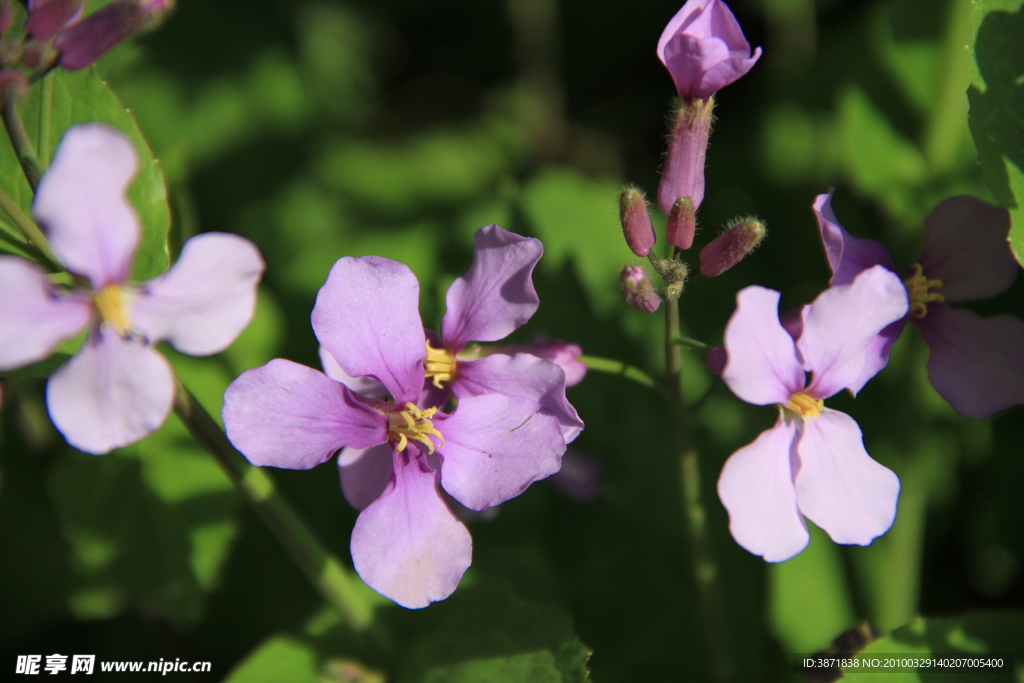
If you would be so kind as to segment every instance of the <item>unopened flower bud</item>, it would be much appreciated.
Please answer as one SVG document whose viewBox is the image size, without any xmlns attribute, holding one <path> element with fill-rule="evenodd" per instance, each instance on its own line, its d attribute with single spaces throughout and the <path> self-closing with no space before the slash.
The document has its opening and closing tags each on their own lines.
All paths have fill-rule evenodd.
<svg viewBox="0 0 1024 683">
<path fill-rule="evenodd" d="M 28 5 L 28 16 L 25 22 L 25 29 L 28 35 L 35 40 L 46 41 L 51 38 L 67 25 L 76 22 L 81 16 L 84 0 L 31 0 Z"/>
<path fill-rule="evenodd" d="M 677 200 L 682 197 L 689 197 L 695 213 L 704 198 L 705 184 L 704 168 L 714 102 L 713 98 L 703 100 L 698 98 L 690 102 L 682 102 L 675 112 L 658 193 L 658 203 L 666 214 L 670 214 Z"/>
<path fill-rule="evenodd" d="M 748 254 L 757 247 L 766 234 L 765 224 L 754 217 L 739 219 L 725 231 L 704 247 L 700 253 L 700 271 L 703 275 L 711 277 L 720 275 L 738 263 Z"/>
<path fill-rule="evenodd" d="M 651 313 L 658 309 L 661 301 L 654 289 L 647 273 L 641 266 L 634 266 L 626 265 L 620 273 L 620 288 L 628 303 L 633 307 L 644 312 Z"/>
<path fill-rule="evenodd" d="M 709 371 L 719 376 L 722 374 L 728 361 L 728 357 L 727 353 L 723 347 L 714 347 L 709 350 L 706 360 L 706 364 Z"/>
<path fill-rule="evenodd" d="M 635 187 L 626 187 L 620 197 L 620 218 L 626 242 L 629 247 L 637 256 L 646 257 L 656 241 L 656 235 L 648 211 L 648 206 L 646 198 L 642 191 Z"/>
<path fill-rule="evenodd" d="M 696 211 L 693 203 L 689 197 L 681 197 L 676 200 L 669 215 L 666 234 L 667 241 L 674 246 L 684 250 L 692 246 L 696 229 Z"/>
<path fill-rule="evenodd" d="M 155 27 L 173 7 L 173 0 L 115 0 L 59 33 L 54 43 L 61 53 L 61 67 L 70 70 L 77 70 L 87 67 L 116 44 L 132 36 Z"/>
</svg>

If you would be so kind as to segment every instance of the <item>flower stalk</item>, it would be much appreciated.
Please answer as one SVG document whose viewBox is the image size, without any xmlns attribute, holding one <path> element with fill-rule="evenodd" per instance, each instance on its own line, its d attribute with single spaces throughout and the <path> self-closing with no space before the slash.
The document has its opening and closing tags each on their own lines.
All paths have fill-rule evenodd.
<svg viewBox="0 0 1024 683">
<path fill-rule="evenodd" d="M 2 118 L 12 145 L 16 153 L 24 174 L 31 188 L 35 192 L 42 174 L 42 168 L 26 131 L 17 110 L 17 98 L 4 95 L 0 99 L 3 103 L 0 107 L 0 114 Z"/>
<path fill-rule="evenodd" d="M 20 208 L 7 194 L 0 188 L 0 207 L 10 218 L 15 225 L 21 232 L 29 244 L 36 250 L 47 266 L 53 270 L 64 270 L 50 250 L 47 238 L 40 228 Z"/>
</svg>

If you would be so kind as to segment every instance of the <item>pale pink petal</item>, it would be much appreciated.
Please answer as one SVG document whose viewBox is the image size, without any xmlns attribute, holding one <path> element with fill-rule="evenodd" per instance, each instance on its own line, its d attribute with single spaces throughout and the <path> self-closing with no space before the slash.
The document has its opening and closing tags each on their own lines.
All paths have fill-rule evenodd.
<svg viewBox="0 0 1024 683">
<path fill-rule="evenodd" d="M 672 18 L 666 26 L 659 39 L 657 50 L 660 59 L 664 62 L 664 52 L 669 41 L 682 32 L 701 14 L 710 0 L 688 0 L 683 6 Z"/>
<path fill-rule="evenodd" d="M 501 353 L 513 354 L 518 353 L 527 353 L 544 358 L 549 358 L 562 367 L 565 374 L 565 386 L 570 387 L 576 385 L 583 379 L 587 372 L 587 365 L 578 359 L 583 355 L 582 350 L 578 345 L 559 340 L 520 345 L 511 345 L 498 347 Z"/>
<path fill-rule="evenodd" d="M 219 352 L 231 344 L 250 322 L 255 308 L 257 286 L 265 266 L 257 248 L 247 239 L 228 233 L 205 233 L 185 241 L 179 260 L 167 272 L 143 285 L 141 291 L 130 303 L 131 326 L 146 336 L 151 342 L 166 340 L 179 351 L 188 355 L 203 356 Z"/>
<path fill-rule="evenodd" d="M 419 284 L 411 270 L 403 264 L 377 256 L 343 257 L 333 267 L 324 286 L 319 291 L 312 315 L 312 324 L 318 340 L 331 354 L 346 374 L 352 377 L 373 376 L 382 382 L 397 403 L 415 402 L 419 397 L 424 381 L 423 361 L 426 355 L 426 339 L 418 310 L 419 298 Z"/>
<path fill-rule="evenodd" d="M 126 198 L 125 192 L 138 167 L 137 155 L 133 144 L 124 134 L 103 124 L 93 123 L 73 126 L 65 134 L 56 151 L 53 161 L 39 182 L 32 211 L 48 234 L 52 250 L 69 271 L 89 278 L 94 289 L 125 281 L 139 236 L 138 218 Z"/>
<path fill-rule="evenodd" d="M 540 240 L 520 236 L 502 229 L 495 224 L 479 229 L 474 236 L 474 257 L 472 266 L 467 273 L 453 282 L 446 295 L 447 310 L 442 321 L 442 337 L 446 346 L 454 352 L 458 352 L 470 341 L 496 341 L 504 338 L 527 321 L 537 311 L 539 300 L 532 282 L 532 271 L 544 252 Z"/>
<path fill-rule="evenodd" d="M 879 333 L 888 326 L 906 315 L 909 304 L 905 287 L 896 275 L 882 266 L 873 266 L 857 276 L 852 284 L 831 287 L 818 296 L 812 305 L 803 309 L 803 330 L 797 344 L 804 361 L 805 369 L 814 373 L 809 391 L 815 398 L 825 398 L 862 380 L 867 360 L 868 347 Z"/>
<path fill-rule="evenodd" d="M 362 396 L 381 399 L 387 395 L 387 390 L 382 383 L 372 377 L 351 377 L 345 372 L 325 347 L 319 345 L 318 352 L 324 372 L 328 377 L 343 384 L 356 393 Z"/>
<path fill-rule="evenodd" d="M 341 489 L 346 499 L 353 508 L 361 511 L 382 495 L 393 474 L 392 447 L 387 443 L 366 449 L 344 448 L 339 455 L 338 461 Z"/>
<path fill-rule="evenodd" d="M 83 329 L 90 320 L 91 310 L 88 300 L 78 296 L 63 296 L 55 293 L 42 269 L 21 258 L 0 255 L 0 358 L 0 370 L 9 370 L 46 358 L 60 341 L 73 336 Z"/>
<path fill-rule="evenodd" d="M 263 366 L 244 372 L 226 389 L 222 414 L 228 438 L 254 465 L 296 469 L 309 469 L 324 462 L 342 447 L 369 448 L 387 440 L 387 417 L 361 402 L 343 385 L 308 367 L 282 359 L 276 359 Z"/>
<path fill-rule="evenodd" d="M 846 232 L 838 222 L 831 207 L 831 200 L 835 188 L 830 188 L 827 194 L 818 195 L 812 207 L 817 219 L 825 251 L 833 276 L 829 284 L 833 286 L 850 284 L 859 273 L 875 265 L 882 265 L 895 273 L 896 267 L 895 262 L 885 247 L 875 240 L 855 237 Z"/>
<path fill-rule="evenodd" d="M 722 373 L 723 379 L 737 397 L 754 405 L 785 404 L 792 393 L 803 389 L 805 374 L 793 340 L 779 322 L 778 307 L 780 292 L 752 285 L 737 293 L 737 307 L 726 328 L 724 345 L 727 356 L 727 362 Z"/>
<path fill-rule="evenodd" d="M 172 406 L 175 390 L 172 370 L 165 358 L 150 346 L 136 339 L 127 339 L 104 329 L 90 337 L 75 356 L 53 374 L 47 384 L 47 405 L 51 419 L 70 445 L 91 454 L 102 454 L 137 441 L 159 428 L 166 419 Z"/>
<path fill-rule="evenodd" d="M 795 426 L 780 417 L 774 427 L 761 433 L 755 441 L 732 454 L 725 464 L 718 481 L 718 494 L 729 515 L 731 533 L 738 544 L 750 552 L 770 562 L 779 562 L 789 559 L 803 550 L 809 541 L 808 531 L 797 506 L 793 478 L 799 462 L 794 449 L 797 432 Z"/>
<path fill-rule="evenodd" d="M 872 459 L 864 449 L 861 432 L 856 422 L 846 414 L 825 408 L 818 418 L 805 418 L 803 431 L 796 446 L 801 464 L 795 480 L 797 501 L 800 510 L 807 518 L 826 531 L 836 543 L 866 545 L 890 528 L 895 518 L 900 487 L 899 479 L 893 472 Z"/>
<path fill-rule="evenodd" d="M 931 382 L 938 392 L 959 412 L 970 417 L 984 419 L 1014 405 L 1024 404 L 1024 321 L 1012 315 L 1002 315 L 984 318 L 968 310 L 932 304 L 924 318 L 914 318 L 930 347 L 930 354 L 927 365 Z"/>
<path fill-rule="evenodd" d="M 441 480 L 444 489 L 463 505 L 476 510 L 496 505 L 520 494 L 532 483 L 558 471 L 565 445 L 557 419 L 540 412 L 536 403 L 526 399 L 495 394 L 461 398 L 454 414 L 434 424 L 444 436 L 444 443 L 437 448 L 443 457 Z"/>
<path fill-rule="evenodd" d="M 950 198 L 939 204 L 925 219 L 925 238 L 920 263 L 927 278 L 940 280 L 942 285 L 939 291 L 948 303 L 990 298 L 1006 290 L 1016 279 L 1019 268 L 1011 253 L 1008 241 L 1010 226 L 1009 212 L 1004 208 L 991 205 L 974 197 L 963 195 Z"/>
<path fill-rule="evenodd" d="M 454 591 L 472 559 L 472 540 L 467 529 L 452 513 L 442 499 L 438 487 L 439 475 L 415 459 L 404 463 L 402 454 L 395 454 L 394 478 L 380 497 L 363 510 L 357 520 L 351 536 L 351 551 L 355 569 L 366 584 L 403 607 L 415 609 L 446 598 Z"/>
<path fill-rule="evenodd" d="M 907 323 L 908 318 L 904 317 L 886 327 L 868 343 L 865 352 L 865 364 L 858 378 L 846 387 L 855 397 L 866 383 L 887 365 L 892 346 L 902 333 Z"/>
</svg>

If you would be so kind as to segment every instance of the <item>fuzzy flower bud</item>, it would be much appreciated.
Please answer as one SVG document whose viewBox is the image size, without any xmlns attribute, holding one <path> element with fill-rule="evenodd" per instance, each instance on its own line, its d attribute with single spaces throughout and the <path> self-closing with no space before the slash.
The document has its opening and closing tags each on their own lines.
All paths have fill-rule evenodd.
<svg viewBox="0 0 1024 683">
<path fill-rule="evenodd" d="M 43 41 L 49 40 L 65 26 L 78 20 L 82 12 L 83 0 L 31 0 L 28 5 L 28 17 L 25 23 L 25 30 L 32 39 Z"/>
<path fill-rule="evenodd" d="M 719 90 L 747 73 L 761 55 L 761 48 L 757 48 L 751 56 L 750 47 L 734 15 L 722 0 L 688 0 L 666 27 L 659 41 L 657 50 L 659 58 L 669 71 L 683 100 L 708 99 Z"/>
<path fill-rule="evenodd" d="M 77 70 L 87 67 L 116 44 L 134 35 L 154 28 L 174 6 L 173 0 L 115 0 L 61 32 L 56 38 L 55 45 L 61 53 L 61 67 L 70 70 Z"/>
<path fill-rule="evenodd" d="M 620 197 L 620 218 L 626 242 L 629 247 L 637 256 L 646 257 L 656 241 L 656 235 L 648 211 L 646 198 L 641 190 L 635 187 L 626 187 Z"/>
<path fill-rule="evenodd" d="M 712 277 L 720 275 L 738 263 L 748 254 L 757 247 L 766 234 L 766 228 L 764 223 L 753 217 L 738 219 L 728 229 L 705 246 L 700 253 L 700 271 L 704 276 Z"/>
<path fill-rule="evenodd" d="M 696 211 L 693 203 L 689 197 L 679 197 L 673 206 L 668 218 L 666 238 L 670 244 L 683 250 L 690 248 L 694 239 L 696 228 Z"/>
<path fill-rule="evenodd" d="M 691 102 L 682 102 L 674 114 L 658 195 L 658 203 L 666 214 L 671 214 L 678 198 L 689 197 L 694 213 L 699 208 L 704 196 L 705 187 L 704 166 L 709 134 L 712 121 L 713 99 L 704 100 L 698 99 Z"/>
<path fill-rule="evenodd" d="M 647 273 L 641 266 L 632 266 L 628 265 L 623 267 L 620 276 L 620 288 L 630 306 L 644 312 L 651 313 L 658 309 L 661 301 L 654 289 Z"/>
</svg>

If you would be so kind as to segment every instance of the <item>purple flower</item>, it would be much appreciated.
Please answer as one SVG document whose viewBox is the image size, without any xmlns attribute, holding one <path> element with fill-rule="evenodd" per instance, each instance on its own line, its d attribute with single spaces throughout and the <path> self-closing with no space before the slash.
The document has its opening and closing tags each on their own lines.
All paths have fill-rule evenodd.
<svg viewBox="0 0 1024 683">
<path fill-rule="evenodd" d="M 69 128 L 39 185 L 32 211 L 48 234 L 52 250 L 72 274 L 89 286 L 62 288 L 53 286 L 41 268 L 16 257 L 0 257 L 0 369 L 12 369 L 47 357 L 59 342 L 88 328 L 88 337 L 76 355 L 53 374 L 46 387 L 49 415 L 71 445 L 97 455 L 131 443 L 156 430 L 167 417 L 175 391 L 172 368 L 151 345 L 164 339 L 186 355 L 209 355 L 225 349 L 247 325 L 254 311 L 256 288 L 264 266 L 256 247 L 240 236 L 209 232 L 186 241 L 178 262 L 164 274 L 140 285 L 126 282 L 139 236 L 138 219 L 124 193 L 139 164 L 132 144 L 123 134 L 98 123 Z"/>
<path fill-rule="evenodd" d="M 867 348 L 879 331 L 908 312 L 907 296 L 898 278 L 880 266 L 861 273 L 851 284 L 829 288 L 802 311 L 803 332 L 796 342 L 778 321 L 779 292 L 759 287 L 747 287 L 737 294 L 737 308 L 725 330 L 726 363 L 721 376 L 736 396 L 753 405 L 778 405 L 780 415 L 775 425 L 728 459 L 719 478 L 718 493 L 730 517 L 730 531 L 740 546 L 772 563 L 785 560 L 802 551 L 809 539 L 803 517 L 807 517 L 839 543 L 867 545 L 893 524 L 900 485 L 896 475 L 870 458 L 864 448 L 859 427 L 849 415 L 824 407 L 823 400 L 850 386 L 863 372 Z"/>
<path fill-rule="evenodd" d="M 667 25 L 660 38 L 657 50 L 659 58 L 670 72 L 680 95 L 685 100 L 706 99 L 748 72 L 762 54 L 759 46 L 751 56 L 750 47 L 734 15 L 722 0 L 688 0 Z"/>
<path fill-rule="evenodd" d="M 920 329 L 930 349 L 927 367 L 932 385 L 957 411 L 973 418 L 986 418 L 1024 400 L 1024 321 L 1010 314 L 984 318 L 968 310 L 947 305 L 992 297 L 1006 290 L 1014 281 L 1019 271 L 1007 245 L 1009 212 L 969 196 L 957 196 L 940 203 L 925 219 L 925 238 L 920 260 L 905 273 L 903 282 L 911 302 L 908 315 L 885 328 L 870 344 L 865 373 L 873 374 L 887 363 L 891 347 L 909 321 Z M 830 205 L 833 189 L 817 197 L 814 207 L 832 273 L 832 285 L 849 283 L 860 271 L 878 264 L 896 273 L 895 261 L 878 241 L 850 236 L 837 222 Z M 857 391 L 867 380 L 867 376 L 853 383 L 850 390 Z"/>
<path fill-rule="evenodd" d="M 306 469 L 319 465 L 341 448 L 342 483 L 346 496 L 361 511 L 352 534 L 351 551 L 356 570 L 369 586 L 405 607 L 420 608 L 451 595 L 471 561 L 471 539 L 464 525 L 454 516 L 442 497 L 441 488 L 469 509 L 482 510 L 516 496 L 532 482 L 558 472 L 566 438 L 564 425 L 534 397 L 551 382 L 534 368 L 542 361 L 565 379 L 560 368 L 550 360 L 517 356 L 499 358 L 497 366 L 477 365 L 488 359 L 452 365 L 454 375 L 465 375 L 468 387 L 451 414 L 428 402 L 423 388 L 454 381 L 432 352 L 418 312 L 419 285 L 408 267 L 382 257 L 340 258 L 320 292 L 311 318 L 326 364 L 363 383 L 363 392 L 381 394 L 369 378 L 380 383 L 387 397 L 362 396 L 318 371 L 280 359 L 241 375 L 226 391 L 223 417 L 229 437 L 254 465 Z M 532 246 L 495 227 L 481 231 L 474 267 L 448 291 L 449 309 L 442 326 L 447 343 L 461 347 L 470 339 L 488 340 L 504 336 L 533 312 L 537 302 L 524 295 L 533 258 L 520 253 L 517 268 L 505 269 L 480 250 L 504 240 L 528 249 Z M 524 385 L 522 391 L 478 392 L 471 384 L 489 376 Z"/>
</svg>

